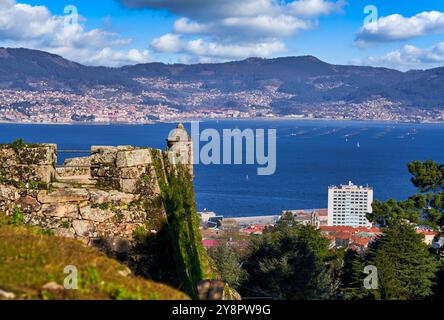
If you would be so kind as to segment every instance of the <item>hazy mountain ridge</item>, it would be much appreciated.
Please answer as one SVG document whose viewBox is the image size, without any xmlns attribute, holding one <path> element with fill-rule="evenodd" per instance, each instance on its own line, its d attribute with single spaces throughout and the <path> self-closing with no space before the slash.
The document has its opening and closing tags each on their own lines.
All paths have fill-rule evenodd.
<svg viewBox="0 0 444 320">
<path fill-rule="evenodd" d="M 411 109 L 430 110 L 434 112 L 443 110 L 444 102 L 444 68 L 403 72 L 385 68 L 328 64 L 312 56 L 288 57 L 270 59 L 250 58 L 240 61 L 210 64 L 174 64 L 152 63 L 125 66 L 120 68 L 90 67 L 69 61 L 59 56 L 36 50 L 0 48 L 0 89 L 69 91 L 81 94 L 97 86 L 109 87 L 120 92 L 128 92 L 141 97 L 142 103 L 150 104 L 163 103 L 179 109 L 190 110 L 194 108 L 229 108 L 243 111 L 257 104 L 252 97 L 247 104 L 240 97 L 245 92 L 262 95 L 257 105 L 266 108 L 278 115 L 305 113 L 312 109 L 315 113 L 320 106 L 332 107 L 346 103 L 360 104 L 375 100 L 388 102 L 390 106 L 395 105 L 407 112 Z M 168 82 L 164 85 L 159 85 L 157 79 Z M 142 92 L 150 92 L 154 95 L 143 96 Z M 158 92 L 162 97 L 156 98 Z"/>
</svg>

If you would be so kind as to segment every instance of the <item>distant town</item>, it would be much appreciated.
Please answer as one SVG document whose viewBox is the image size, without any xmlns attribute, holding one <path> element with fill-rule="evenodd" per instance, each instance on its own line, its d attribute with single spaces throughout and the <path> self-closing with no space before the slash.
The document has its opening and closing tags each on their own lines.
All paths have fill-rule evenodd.
<svg viewBox="0 0 444 320">
<path fill-rule="evenodd" d="M 201 222 L 201 229 L 204 247 L 209 248 L 216 247 L 223 243 L 227 243 L 231 246 L 238 248 L 247 248 L 249 244 L 249 237 L 262 234 L 266 228 L 272 227 L 284 216 L 288 214 L 292 215 L 298 223 L 312 226 L 320 230 L 323 237 L 329 239 L 331 248 L 346 248 L 361 252 L 367 249 L 370 242 L 383 233 L 377 224 L 372 224 L 367 220 L 366 215 L 372 212 L 373 190 L 370 186 L 358 186 L 351 182 L 347 184 L 338 186 L 329 186 L 328 191 L 328 208 L 301 210 L 283 210 L 280 215 L 224 218 L 213 212 L 200 212 Z M 438 233 L 425 226 L 417 226 L 417 233 L 423 235 L 425 244 L 438 248 L 444 244 L 444 237 L 437 237 Z"/>
<path fill-rule="evenodd" d="M 0 122 L 18 123 L 71 124 L 76 123 L 109 124 L 113 123 L 142 124 L 203 119 L 250 119 L 257 118 L 276 119 L 280 118 L 291 119 L 367 120 L 410 122 L 444 122 L 444 110 L 409 109 L 408 112 L 398 103 L 382 98 L 376 98 L 359 103 L 346 102 L 322 103 L 315 108 L 311 106 L 301 107 L 297 114 L 277 114 L 273 111 L 272 104 L 275 100 L 291 98 L 291 95 L 279 92 L 277 87 L 270 86 L 265 90 L 247 90 L 236 92 L 223 92 L 217 89 L 203 90 L 198 89 L 204 84 L 197 82 L 172 82 L 166 79 L 137 78 L 137 80 L 150 89 L 139 94 L 104 86 L 98 86 L 81 93 L 47 90 L 45 83 L 34 84 L 39 90 L 22 90 L 0 89 Z M 175 97 L 170 95 L 170 90 L 192 90 L 185 97 Z M 232 106 L 225 101 L 235 101 Z"/>
</svg>

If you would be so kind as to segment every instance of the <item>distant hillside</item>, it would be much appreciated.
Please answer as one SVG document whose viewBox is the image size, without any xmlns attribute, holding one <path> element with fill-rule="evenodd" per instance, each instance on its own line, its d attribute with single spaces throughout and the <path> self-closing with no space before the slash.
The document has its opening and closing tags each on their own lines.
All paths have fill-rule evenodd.
<svg viewBox="0 0 444 320">
<path fill-rule="evenodd" d="M 179 64 L 147 63 L 118 68 L 88 67 L 66 60 L 59 56 L 35 50 L 0 48 L 0 88 L 7 88 L 33 90 L 55 90 L 83 92 L 95 86 L 110 87 L 140 95 L 141 91 L 160 92 L 163 96 L 161 100 L 152 97 L 143 99 L 143 103 L 154 104 L 167 101 L 170 106 L 182 108 L 194 94 L 204 94 L 205 90 L 216 90 L 223 95 L 208 102 L 204 100 L 185 108 L 224 106 L 241 109 L 244 105 L 227 95 L 245 91 L 256 91 L 265 92 L 267 87 L 277 88 L 269 105 L 276 114 L 296 113 L 303 107 L 318 108 L 320 104 L 359 103 L 377 98 L 386 99 L 404 108 L 441 109 L 444 105 L 444 67 L 429 70 L 402 72 L 385 68 L 328 64 L 312 56 L 286 57 L 271 59 L 250 58 L 245 60 L 224 63 L 187 65 Z M 165 86 L 160 89 L 155 87 L 156 79 L 165 79 L 174 84 L 185 83 L 194 85 L 186 88 L 181 87 Z"/>
<path fill-rule="evenodd" d="M 42 81 L 48 82 L 49 88 L 56 90 L 68 90 L 81 91 L 91 86 L 98 85 L 117 85 L 132 88 L 138 84 L 122 74 L 121 70 L 104 67 L 88 67 L 65 59 L 57 55 L 35 50 L 26 49 L 0 48 L 0 88 L 11 88 L 30 89 L 34 88 L 30 84 Z"/>
</svg>

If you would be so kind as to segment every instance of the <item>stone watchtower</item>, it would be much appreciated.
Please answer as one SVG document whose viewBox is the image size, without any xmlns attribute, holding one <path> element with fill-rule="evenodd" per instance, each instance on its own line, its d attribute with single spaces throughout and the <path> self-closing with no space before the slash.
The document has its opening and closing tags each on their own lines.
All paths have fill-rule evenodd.
<svg viewBox="0 0 444 320">
<path fill-rule="evenodd" d="M 187 165 L 190 173 L 193 176 L 194 171 L 193 166 L 193 147 L 192 140 L 188 133 L 182 124 L 180 124 L 169 133 L 167 140 L 167 152 L 169 152 L 169 159 L 172 164 L 182 164 Z"/>
</svg>

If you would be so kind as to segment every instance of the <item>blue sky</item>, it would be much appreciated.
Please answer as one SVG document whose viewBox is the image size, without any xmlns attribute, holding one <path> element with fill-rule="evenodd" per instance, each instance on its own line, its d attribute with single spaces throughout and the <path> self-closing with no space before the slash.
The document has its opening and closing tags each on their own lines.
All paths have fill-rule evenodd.
<svg viewBox="0 0 444 320">
<path fill-rule="evenodd" d="M 363 0 L 193 0 L 99 0 L 0 0 L 0 46 L 25 47 L 52 52 L 83 64 L 116 66 L 154 61 L 173 63 L 217 62 L 243 59 L 251 56 L 270 57 L 297 55 L 313 55 L 327 62 L 339 64 L 358 64 L 391 67 L 403 70 L 418 68 L 429 68 L 444 65 L 444 0 L 401 1 Z M 369 14 L 364 14 L 364 8 L 369 5 L 376 7 L 378 12 L 371 21 L 363 22 Z M 63 12 L 68 5 L 75 6 L 79 19 L 75 23 L 74 11 Z"/>
</svg>

